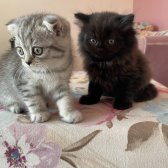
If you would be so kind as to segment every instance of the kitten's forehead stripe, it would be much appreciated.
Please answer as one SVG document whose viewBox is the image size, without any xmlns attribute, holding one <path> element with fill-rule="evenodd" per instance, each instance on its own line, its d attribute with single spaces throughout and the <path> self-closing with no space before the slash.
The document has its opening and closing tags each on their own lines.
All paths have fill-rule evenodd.
<svg viewBox="0 0 168 168">
<path fill-rule="evenodd" d="M 30 17 L 26 16 L 28 17 L 23 17 L 20 22 L 18 28 L 19 26 L 18 32 L 18 36 L 20 40 L 21 40 L 24 45 L 25 43 L 24 47 L 29 46 L 33 43 L 33 39 L 35 39 L 37 35 L 36 35 L 39 30 L 39 28 L 42 24 L 42 16 L 38 16 Z"/>
<path fill-rule="evenodd" d="M 25 45 L 26 44 L 27 46 L 31 46 L 31 45 L 33 41 L 33 36 L 35 31 L 38 31 L 36 30 L 36 26 L 37 22 L 36 24 L 35 20 L 27 19 L 29 20 L 27 20 L 21 24 L 21 25 L 19 29 L 19 37 L 21 37 L 21 39 Z"/>
</svg>

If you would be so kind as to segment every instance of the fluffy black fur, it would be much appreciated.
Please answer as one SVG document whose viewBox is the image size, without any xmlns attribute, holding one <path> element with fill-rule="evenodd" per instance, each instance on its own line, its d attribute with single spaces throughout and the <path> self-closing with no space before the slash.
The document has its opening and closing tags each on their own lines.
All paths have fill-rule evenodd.
<svg viewBox="0 0 168 168">
<path fill-rule="evenodd" d="M 94 13 L 89 15 L 81 13 L 76 13 L 75 16 L 78 20 L 81 28 L 81 31 L 79 35 L 79 43 L 80 49 L 84 57 L 84 63 L 85 69 L 89 76 L 89 84 L 88 95 L 85 95 L 80 98 L 80 104 L 94 104 L 99 102 L 101 96 L 104 94 L 115 97 L 115 100 L 113 106 L 117 109 L 126 109 L 132 107 L 133 101 L 139 102 L 153 99 L 157 95 L 157 91 L 155 87 L 150 82 L 151 75 L 148 63 L 142 53 L 138 50 L 136 37 L 135 36 L 135 32 L 133 28 L 133 22 L 134 16 L 133 14 L 127 15 L 120 15 L 116 13 L 108 12 L 103 12 L 99 13 Z"/>
</svg>

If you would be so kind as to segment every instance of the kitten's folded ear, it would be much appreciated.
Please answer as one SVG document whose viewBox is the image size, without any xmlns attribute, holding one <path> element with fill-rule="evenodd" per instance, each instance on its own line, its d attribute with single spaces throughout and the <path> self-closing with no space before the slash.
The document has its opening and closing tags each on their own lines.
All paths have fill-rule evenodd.
<svg viewBox="0 0 168 168">
<path fill-rule="evenodd" d="M 128 30 L 128 29 L 132 28 L 134 19 L 134 14 L 130 14 L 126 15 L 122 15 L 120 18 L 120 25 L 123 29 L 124 27 L 124 30 Z"/>
<path fill-rule="evenodd" d="M 17 21 L 13 19 L 14 20 L 9 21 L 6 25 L 8 30 L 12 36 L 15 36 L 17 32 L 18 28 L 17 23 Z"/>
<path fill-rule="evenodd" d="M 45 25 L 49 31 L 53 32 L 58 36 L 60 36 L 63 32 L 63 26 L 61 22 L 59 17 L 55 15 L 49 15 L 45 16 L 45 17 L 43 21 L 43 25 Z"/>
<path fill-rule="evenodd" d="M 85 24 L 89 23 L 90 19 L 90 16 L 92 16 L 87 14 L 81 13 L 75 13 L 74 15 L 76 19 L 77 17 L 78 21 L 74 23 L 78 24 L 77 25 L 81 27 Z"/>
</svg>

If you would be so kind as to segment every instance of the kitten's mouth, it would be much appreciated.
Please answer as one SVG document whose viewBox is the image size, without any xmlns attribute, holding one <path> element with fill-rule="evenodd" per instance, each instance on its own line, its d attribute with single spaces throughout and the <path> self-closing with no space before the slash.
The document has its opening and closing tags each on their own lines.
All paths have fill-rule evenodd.
<svg viewBox="0 0 168 168">
<path fill-rule="evenodd" d="M 88 51 L 85 51 L 88 53 L 89 57 L 92 61 L 99 62 L 105 62 L 112 61 L 116 56 L 116 54 L 112 54 L 112 53 L 108 55 L 104 53 L 100 54 L 92 53 Z"/>
<path fill-rule="evenodd" d="M 115 55 L 105 56 L 100 55 L 102 56 L 99 55 L 93 55 L 95 56 L 91 56 L 91 58 L 93 61 L 102 62 L 112 61 L 115 57 Z"/>
</svg>

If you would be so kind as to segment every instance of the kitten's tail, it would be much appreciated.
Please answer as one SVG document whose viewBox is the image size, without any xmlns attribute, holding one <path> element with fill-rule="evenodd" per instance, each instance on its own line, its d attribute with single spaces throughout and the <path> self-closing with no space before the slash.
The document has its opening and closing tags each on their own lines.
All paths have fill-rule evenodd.
<svg viewBox="0 0 168 168">
<path fill-rule="evenodd" d="M 137 102 L 141 102 L 149 100 L 151 100 L 157 96 L 158 94 L 158 92 L 156 88 L 153 84 L 151 84 L 151 83 L 147 85 L 144 89 L 140 90 L 136 96 L 134 97 L 134 101 Z"/>
</svg>

